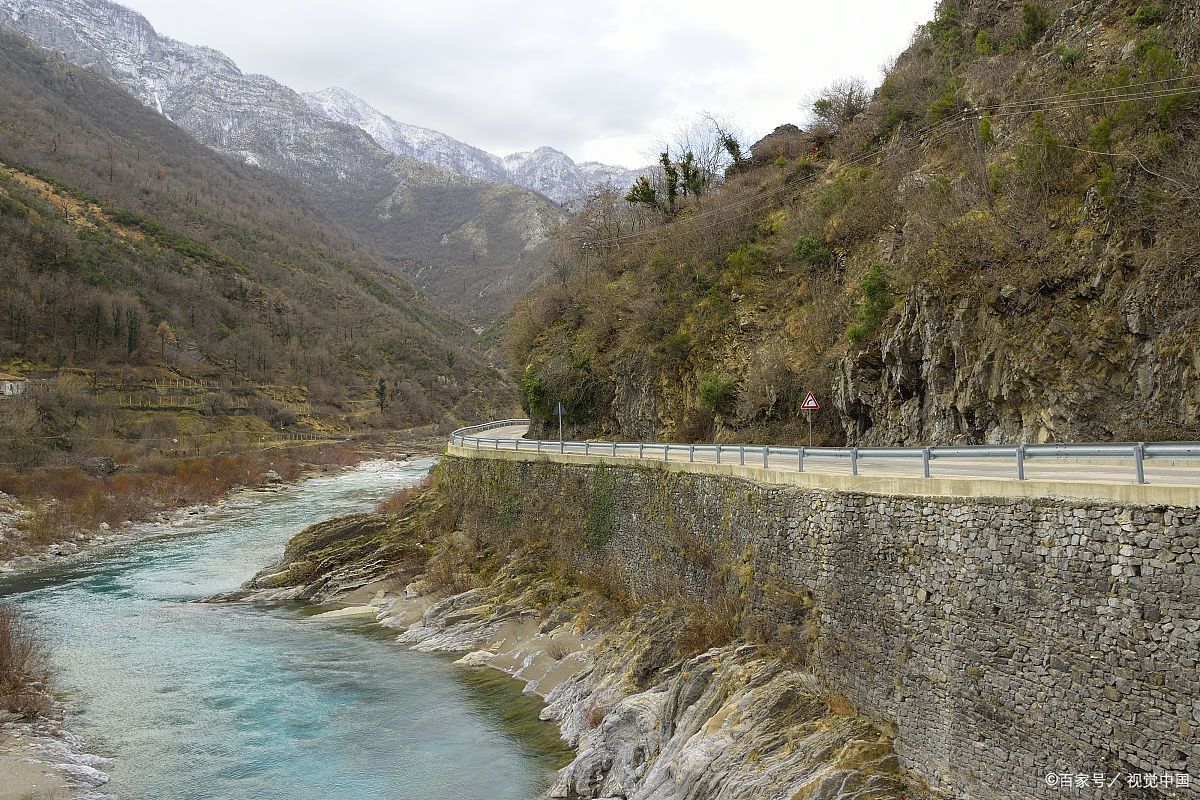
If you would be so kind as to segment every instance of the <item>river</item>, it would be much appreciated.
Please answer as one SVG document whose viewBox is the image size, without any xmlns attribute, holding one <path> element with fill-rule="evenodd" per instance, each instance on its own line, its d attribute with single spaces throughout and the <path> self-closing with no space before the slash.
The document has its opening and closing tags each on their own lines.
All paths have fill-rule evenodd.
<svg viewBox="0 0 1200 800">
<path fill-rule="evenodd" d="M 194 603 L 198 599 L 234 588 L 279 557 L 289 536 L 306 526 L 333 516 L 370 509 L 390 493 L 425 476 L 431 461 L 372 462 L 338 475 L 314 478 L 272 493 L 244 493 L 168 529 L 148 530 L 146 537 L 74 565 L 0 583 L 0 595 L 30 611 L 53 640 L 56 684 L 68 694 L 68 728 L 86 740 L 89 750 L 114 760 L 104 768 L 112 780 L 103 790 L 125 800 L 497 800 L 533 797 L 545 787 L 550 771 L 564 764 L 564 752 L 551 727 L 535 720 L 539 705 L 507 677 L 454 667 L 447 658 L 408 651 L 378 627 L 358 621 L 310 620 L 305 609 Z"/>
</svg>

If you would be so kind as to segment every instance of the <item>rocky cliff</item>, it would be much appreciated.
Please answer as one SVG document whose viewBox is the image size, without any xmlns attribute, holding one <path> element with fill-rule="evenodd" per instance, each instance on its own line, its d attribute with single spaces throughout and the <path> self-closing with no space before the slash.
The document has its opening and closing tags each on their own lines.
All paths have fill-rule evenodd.
<svg viewBox="0 0 1200 800">
<path fill-rule="evenodd" d="M 882 445 L 1196 438 L 1200 363 L 1197 201 L 1200 197 L 1198 45 L 1193 11 L 1178 4 L 999 2 L 942 2 L 872 95 L 835 84 L 807 127 L 784 126 L 753 146 L 716 193 L 656 215 L 616 205 L 585 210 L 571 228 L 586 245 L 519 314 L 511 327 L 513 359 L 534 425 L 553 423 L 549 411 L 562 400 L 576 435 L 797 442 L 806 437 L 801 401 L 812 390 L 824 404 L 814 425 L 819 442 Z"/>
</svg>

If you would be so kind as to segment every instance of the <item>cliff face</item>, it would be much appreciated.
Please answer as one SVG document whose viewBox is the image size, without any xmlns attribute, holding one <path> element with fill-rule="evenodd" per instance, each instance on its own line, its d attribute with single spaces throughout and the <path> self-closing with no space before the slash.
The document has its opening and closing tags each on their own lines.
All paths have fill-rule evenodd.
<svg viewBox="0 0 1200 800">
<path fill-rule="evenodd" d="M 1148 307 L 1159 291 L 1150 275 L 1117 275 L 1084 274 L 1072 293 L 1049 302 L 1010 286 L 986 298 L 963 295 L 948 299 L 918 289 L 905 297 L 897 319 L 873 346 L 845 355 L 833 377 L 832 397 L 849 442 L 867 445 L 970 442 L 975 443 L 1200 439 L 1200 353 L 1193 325 L 1185 318 L 1161 317 Z"/>
<path fill-rule="evenodd" d="M 578 435 L 797 442 L 805 438 L 801 400 L 811 389 L 823 403 L 815 428 L 820 442 L 883 445 L 1197 438 L 1200 289 L 1194 242 L 1199 235 L 1200 165 L 1196 24 L 1180 4 L 943 2 L 862 109 L 799 128 L 784 126 L 755 145 L 718 191 L 645 223 L 619 204 L 580 216 L 575 233 L 591 243 L 562 281 L 523 306 L 512 326 L 514 360 L 535 426 L 562 399 Z"/>
</svg>

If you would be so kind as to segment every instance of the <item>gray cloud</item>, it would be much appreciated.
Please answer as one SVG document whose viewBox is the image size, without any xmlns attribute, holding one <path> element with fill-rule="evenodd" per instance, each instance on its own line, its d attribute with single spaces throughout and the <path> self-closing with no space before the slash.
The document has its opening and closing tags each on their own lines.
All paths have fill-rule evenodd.
<svg viewBox="0 0 1200 800">
<path fill-rule="evenodd" d="M 843 74 L 877 78 L 877 67 L 904 47 L 916 26 L 931 14 L 934 0 L 897 0 L 887 4 L 857 0 L 831 5 L 750 0 L 738 4 L 732 17 L 729 4 L 706 0 L 624 0 L 566 3 L 561 0 L 404 2 L 284 0 L 219 0 L 182 4 L 174 0 L 121 0 L 146 15 L 162 34 L 225 51 L 245 70 L 267 74 L 301 91 L 340 85 L 399 120 L 436 129 L 499 154 L 550 144 L 578 158 L 638 164 L 646 147 L 684 119 L 704 110 L 728 114 L 753 136 L 802 116 L 797 103 L 812 90 Z"/>
</svg>

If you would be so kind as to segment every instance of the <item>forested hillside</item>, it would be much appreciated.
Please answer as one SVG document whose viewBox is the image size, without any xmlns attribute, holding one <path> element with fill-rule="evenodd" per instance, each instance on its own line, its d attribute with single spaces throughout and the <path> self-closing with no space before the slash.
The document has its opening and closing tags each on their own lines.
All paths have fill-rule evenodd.
<svg viewBox="0 0 1200 800">
<path fill-rule="evenodd" d="M 102 437 L 126 440 L 164 436 L 187 439 L 231 428 L 259 434 L 282 428 L 301 431 L 404 427 L 456 416 L 474 419 L 507 407 L 508 390 L 497 372 L 471 352 L 472 333 L 435 310 L 375 255 L 322 218 L 289 181 L 216 154 L 112 84 L 51 55 L 22 37 L 2 33 L 0 42 L 0 370 L 34 378 L 29 402 L 3 401 L 4 453 L 23 461 Z M 173 408 L 178 414 L 134 411 L 137 406 Z M 181 390 L 167 397 L 156 389 L 164 384 Z"/>
<path fill-rule="evenodd" d="M 265 75 L 243 73 L 230 57 L 210 48 L 192 45 L 161 36 L 142 15 L 109 0 L 0 0 L 0 25 L 24 35 L 91 72 L 116 82 L 148 107 L 169 118 L 202 143 L 241 162 L 265 168 L 292 181 L 325 217 L 341 223 L 397 270 L 418 284 L 445 312 L 475 324 L 487 324 L 511 308 L 516 298 L 544 271 L 543 252 L 547 231 L 560 221 L 559 205 L 528 189 L 509 183 L 490 183 L 405 153 L 391 153 L 360 128 L 333 120 L 310 107 L 301 94 Z"/>
<path fill-rule="evenodd" d="M 849 79 L 809 100 L 814 116 L 804 129 L 785 125 L 741 155 L 722 184 L 687 190 L 686 152 L 671 152 L 661 175 L 623 197 L 600 198 L 575 219 L 558 248 L 556 276 L 523 306 L 509 331 L 526 408 L 542 423 L 561 399 L 574 433 L 681 439 L 801 440 L 803 394 L 812 389 L 825 406 L 815 419 L 820 443 L 884 444 L 1200 438 L 1200 249 L 1200 145 L 1197 141 L 1200 41 L 1194 10 L 1177 3 L 945 0 L 873 92 Z"/>
</svg>

